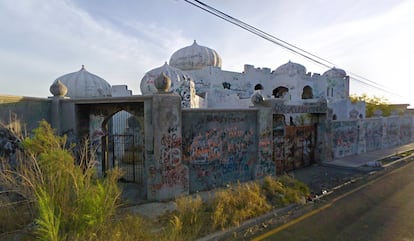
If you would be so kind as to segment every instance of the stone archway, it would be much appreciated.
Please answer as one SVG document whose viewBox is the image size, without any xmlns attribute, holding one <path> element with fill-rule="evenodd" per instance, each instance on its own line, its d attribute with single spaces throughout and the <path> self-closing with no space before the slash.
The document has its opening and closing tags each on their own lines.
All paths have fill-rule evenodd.
<svg viewBox="0 0 414 241">
<path fill-rule="evenodd" d="M 123 98 L 123 102 L 119 103 L 120 98 L 113 99 L 100 99 L 76 101 L 77 129 L 79 139 L 86 138 L 90 140 L 90 152 L 95 152 L 96 166 L 99 175 L 104 175 L 105 172 L 115 167 L 119 167 L 124 169 L 124 173 L 123 180 L 145 185 L 145 173 L 144 169 L 145 163 L 145 151 L 144 142 L 146 133 L 145 132 L 144 104 L 146 100 L 132 99 L 135 101 L 126 101 L 132 98 Z"/>
</svg>

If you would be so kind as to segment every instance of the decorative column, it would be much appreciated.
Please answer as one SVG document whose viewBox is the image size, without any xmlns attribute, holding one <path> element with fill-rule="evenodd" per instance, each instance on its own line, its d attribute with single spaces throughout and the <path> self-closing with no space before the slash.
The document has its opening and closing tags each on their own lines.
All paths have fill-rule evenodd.
<svg viewBox="0 0 414 241">
<path fill-rule="evenodd" d="M 258 148 L 258 157 L 254 172 L 254 179 L 258 179 L 263 178 L 268 175 L 276 175 L 276 167 L 275 163 L 273 159 L 273 112 L 272 108 L 267 107 L 263 105 L 264 101 L 264 98 L 261 93 L 261 89 L 259 87 L 252 96 L 251 100 L 254 106 L 254 107 L 258 108 L 257 117 L 257 126 Z"/>
<path fill-rule="evenodd" d="M 65 96 L 67 93 L 67 87 L 59 80 L 55 81 L 50 87 L 50 92 L 52 93 L 53 97 L 51 97 L 52 101 L 51 110 L 51 125 L 56 131 L 58 135 L 62 135 L 61 124 L 61 118 L 60 120 L 61 112 L 61 100 L 66 98 Z"/>
</svg>

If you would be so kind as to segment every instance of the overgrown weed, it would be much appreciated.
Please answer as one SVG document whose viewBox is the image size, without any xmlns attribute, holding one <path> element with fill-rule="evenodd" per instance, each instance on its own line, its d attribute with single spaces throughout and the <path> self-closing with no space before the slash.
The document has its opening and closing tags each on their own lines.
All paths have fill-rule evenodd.
<svg viewBox="0 0 414 241">
<path fill-rule="evenodd" d="M 258 216 L 268 211 L 272 208 L 267 201 L 265 196 L 263 195 L 259 184 L 255 183 L 248 183 L 244 184 L 239 184 L 232 189 L 217 192 L 213 205 L 212 222 L 214 228 L 223 229 L 232 226 L 238 226 L 241 222 L 253 217 Z"/>
</svg>

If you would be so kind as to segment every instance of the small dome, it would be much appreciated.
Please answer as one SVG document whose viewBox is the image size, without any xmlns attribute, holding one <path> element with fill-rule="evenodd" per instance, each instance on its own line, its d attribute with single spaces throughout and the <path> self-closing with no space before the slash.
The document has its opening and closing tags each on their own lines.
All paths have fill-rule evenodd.
<svg viewBox="0 0 414 241">
<path fill-rule="evenodd" d="M 306 68 L 302 65 L 289 61 L 289 62 L 278 67 L 274 72 L 276 74 L 282 74 L 291 76 L 298 75 L 306 75 Z"/>
<path fill-rule="evenodd" d="M 163 73 L 171 79 L 171 85 L 170 90 L 175 88 L 177 84 L 178 83 L 182 81 L 191 78 L 186 74 L 184 73 L 180 70 L 176 68 L 172 67 L 165 62 L 166 63 L 162 66 L 157 68 L 155 68 L 147 72 L 142 79 L 140 85 L 141 93 L 144 95 L 156 93 L 158 93 L 158 91 L 154 84 L 155 79 L 161 75 Z"/>
<path fill-rule="evenodd" d="M 111 87 L 109 83 L 103 79 L 98 76 L 88 72 L 82 64 L 82 68 L 77 72 L 70 73 L 62 76 L 58 78 L 54 81 L 54 84 L 59 81 L 67 87 L 67 92 L 66 96 L 73 98 L 79 98 L 102 97 L 106 97 L 111 96 Z"/>
<path fill-rule="evenodd" d="M 346 77 L 346 72 L 344 70 L 337 68 L 333 67 L 335 68 L 333 68 L 325 72 L 323 75 L 324 76 L 332 78 L 342 78 Z"/>
<path fill-rule="evenodd" d="M 186 71 L 187 70 L 195 70 L 210 66 L 215 67 L 221 68 L 222 60 L 218 53 L 214 50 L 207 47 L 201 46 L 197 44 L 194 39 L 194 43 L 190 46 L 185 47 L 176 51 L 171 57 L 169 63 L 173 67 Z"/>
</svg>

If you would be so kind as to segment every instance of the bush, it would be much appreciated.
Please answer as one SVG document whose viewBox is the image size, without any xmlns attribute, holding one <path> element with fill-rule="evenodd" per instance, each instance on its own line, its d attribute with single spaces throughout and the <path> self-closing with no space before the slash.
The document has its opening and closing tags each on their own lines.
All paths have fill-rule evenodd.
<svg viewBox="0 0 414 241">
<path fill-rule="evenodd" d="M 310 193 L 309 188 L 303 183 L 287 175 L 283 175 L 283 176 L 276 178 L 269 176 L 265 177 L 264 181 L 262 186 L 264 194 L 271 204 L 275 207 L 282 207 L 288 204 L 293 203 L 301 203 L 304 197 L 307 197 Z"/>
<path fill-rule="evenodd" d="M 248 219 L 265 213 L 271 209 L 271 207 L 266 200 L 266 197 L 262 193 L 260 186 L 254 182 L 249 184 L 244 184 L 236 186 L 233 190 L 218 191 L 213 206 L 212 221 L 213 227 L 223 229 L 232 225 L 238 226 L 243 221 Z"/>
<path fill-rule="evenodd" d="M 186 196 L 180 197 L 175 200 L 177 208 L 170 218 L 170 225 L 167 231 L 166 236 L 166 240 L 193 240 L 200 235 L 211 230 L 206 224 L 209 222 L 209 213 L 207 213 L 207 206 L 203 204 L 201 197 L 199 195 L 193 196 Z"/>
</svg>

